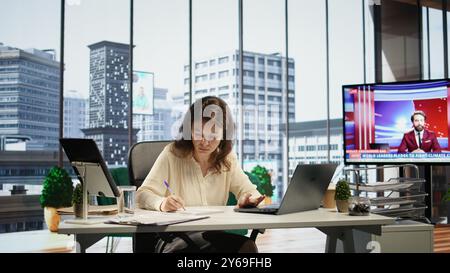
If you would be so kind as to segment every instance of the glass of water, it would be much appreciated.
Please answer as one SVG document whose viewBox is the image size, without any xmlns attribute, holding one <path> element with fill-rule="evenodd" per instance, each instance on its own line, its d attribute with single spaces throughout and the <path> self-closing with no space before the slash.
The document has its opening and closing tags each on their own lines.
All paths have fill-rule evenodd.
<svg viewBox="0 0 450 273">
<path fill-rule="evenodd" d="M 133 215 L 135 210 L 136 187 L 137 186 L 118 186 L 118 187 L 120 194 L 118 198 L 117 196 L 118 216 L 120 217 Z"/>
</svg>

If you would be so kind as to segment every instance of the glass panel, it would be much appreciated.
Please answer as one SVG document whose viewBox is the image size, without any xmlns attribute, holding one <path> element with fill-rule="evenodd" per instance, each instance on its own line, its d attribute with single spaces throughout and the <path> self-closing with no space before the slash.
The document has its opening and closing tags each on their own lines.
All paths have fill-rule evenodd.
<svg viewBox="0 0 450 273">
<path fill-rule="evenodd" d="M 335 162 L 339 162 L 343 161 L 343 149 L 342 126 L 339 125 L 342 119 L 342 85 L 364 83 L 364 77 L 363 34 L 362 9 L 362 2 L 359 0 L 351 0 L 343 2 L 338 0 L 329 0 L 329 55 L 330 77 L 330 119 L 334 120 L 337 126 L 333 127 L 330 131 L 330 161 Z M 328 153 L 326 147 L 327 141 L 326 135 L 322 144 L 326 146 L 322 149 L 319 156 L 327 156 Z M 318 160 L 321 162 L 326 162 L 326 160 Z"/>
<path fill-rule="evenodd" d="M 290 123 L 289 142 L 289 177 L 291 177 L 297 164 L 309 164 L 321 160 L 326 160 L 326 152 L 327 134 L 326 130 L 327 108 L 326 93 L 327 95 L 326 38 L 325 1 L 315 1 L 297 0 L 288 2 L 289 12 L 289 56 L 296 61 L 296 70 L 288 73 L 295 75 L 295 82 L 296 92 L 295 109 L 296 123 Z M 340 100 L 335 102 L 340 104 Z"/>
<path fill-rule="evenodd" d="M 285 154 L 287 141 L 284 129 L 286 122 L 286 99 L 288 99 L 286 87 L 287 74 L 286 67 L 285 40 L 285 6 L 283 1 L 269 0 L 245 0 L 243 4 L 243 17 L 244 73 L 243 94 L 244 98 L 243 119 L 243 125 L 237 127 L 244 132 L 242 142 L 243 146 L 243 170 L 250 171 L 258 164 L 267 168 L 271 173 L 272 183 L 275 187 L 273 198 L 275 202 L 284 193 L 287 181 L 287 170 L 283 166 L 288 163 L 283 159 L 288 156 Z M 292 101 L 289 112 L 294 120 L 294 108 L 295 90 L 293 81 L 290 90 L 289 100 Z M 294 59 L 290 59 L 291 73 L 292 81 L 295 77 L 295 68 Z"/>
<path fill-rule="evenodd" d="M 0 233 L 43 229 L 43 212 L 39 203 L 39 198 L 42 188 L 42 182 L 49 169 L 58 163 L 59 112 L 60 74 L 60 0 L 2 0 L 0 11 L 0 31 L 1 35 L 0 50 L 0 202 L 2 209 L 2 220 L 0 224 Z M 15 198 L 10 195 L 26 193 L 22 198 Z M 25 192 L 19 188 L 24 187 Z"/>
<path fill-rule="evenodd" d="M 438 9 L 430 8 L 429 11 L 429 26 L 430 48 L 430 79 L 438 79 L 444 77 L 444 68 L 443 30 L 442 10 Z"/>
<path fill-rule="evenodd" d="M 133 127 L 139 130 L 137 134 L 137 141 L 169 140 L 173 139 L 178 129 L 179 123 L 174 122 L 183 116 L 187 108 L 185 102 L 189 103 L 189 96 L 185 97 L 183 93 L 185 86 L 189 87 L 189 70 L 187 66 L 189 57 L 189 12 L 188 1 L 180 0 L 171 1 L 147 0 L 134 0 L 134 61 L 133 65 L 135 81 L 133 91 L 134 96 L 133 111 Z M 144 101 L 138 99 L 141 94 L 147 96 Z"/>
<path fill-rule="evenodd" d="M 85 123 L 81 133 L 77 131 L 80 135 L 95 140 L 108 166 L 118 166 L 126 164 L 129 145 L 128 141 L 129 73 L 129 32 L 130 0 L 99 0 L 91 1 L 67 2 L 65 18 L 65 72 L 64 93 L 77 93 L 77 96 L 89 106 Z M 67 118 L 78 121 L 78 114 L 84 110 L 81 106 L 74 116 Z M 66 109 L 67 113 L 71 114 L 75 113 Z M 68 126 L 77 126 L 70 122 Z"/>
<path fill-rule="evenodd" d="M 238 74 L 238 16 L 238 1 L 220 0 L 193 0 L 192 43 L 192 54 L 193 58 L 192 63 L 193 67 L 192 97 L 193 102 L 199 98 L 211 95 L 220 97 L 226 101 L 233 113 L 234 122 L 238 120 L 237 112 L 238 98 L 237 94 L 239 81 Z M 185 86 L 185 94 L 187 97 L 189 90 L 188 82 Z"/>
<path fill-rule="evenodd" d="M 366 82 L 371 83 L 375 82 L 375 49 L 374 26 L 374 22 L 372 14 L 372 8 L 375 3 L 371 0 L 363 0 L 364 10 L 364 26 L 365 36 L 365 53 L 364 57 L 366 61 Z"/>
</svg>

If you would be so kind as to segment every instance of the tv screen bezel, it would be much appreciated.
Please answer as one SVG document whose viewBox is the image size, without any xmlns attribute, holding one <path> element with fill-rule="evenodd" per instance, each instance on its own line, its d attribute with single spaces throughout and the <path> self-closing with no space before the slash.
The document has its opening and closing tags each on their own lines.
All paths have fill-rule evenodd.
<svg viewBox="0 0 450 273">
<path fill-rule="evenodd" d="M 425 162 L 406 161 L 402 160 L 394 161 L 384 161 L 382 159 L 375 161 L 353 161 L 353 160 L 349 162 L 346 156 L 347 154 L 346 142 L 345 137 L 346 133 L 345 124 L 345 98 L 344 96 L 346 88 L 350 88 L 360 86 L 390 85 L 395 85 L 420 83 L 433 82 L 443 81 L 447 81 L 449 87 L 450 83 L 449 78 L 439 78 L 441 79 L 420 80 L 398 81 L 392 82 L 372 83 L 368 83 L 352 84 L 342 85 L 342 122 L 342 135 L 343 153 L 344 165 L 397 165 L 412 164 L 421 166 L 426 165 L 450 165 L 450 160 L 443 162 L 432 161 L 432 160 Z M 446 109 L 449 111 L 450 109 Z"/>
</svg>

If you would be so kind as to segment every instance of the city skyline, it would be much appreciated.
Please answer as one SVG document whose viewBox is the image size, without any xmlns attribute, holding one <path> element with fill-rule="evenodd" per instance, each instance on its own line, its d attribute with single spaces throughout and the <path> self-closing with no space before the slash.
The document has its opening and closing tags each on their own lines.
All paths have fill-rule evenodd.
<svg viewBox="0 0 450 273">
<path fill-rule="evenodd" d="M 183 94 L 183 67 L 188 63 L 189 49 L 189 36 L 188 1 L 179 0 L 169 1 L 142 1 L 136 0 L 134 20 L 134 70 L 151 71 L 155 74 L 155 87 L 168 89 L 171 97 Z M 65 51 L 65 79 L 64 90 L 77 90 L 87 97 L 89 82 L 89 57 L 87 45 L 103 40 L 125 43 L 129 43 L 129 1 L 119 0 L 107 0 L 87 1 L 82 0 L 66 2 Z M 326 69 L 325 62 L 326 50 L 325 21 L 320 14 L 324 15 L 324 1 L 315 1 L 304 6 L 304 1 L 289 1 L 289 7 L 292 11 L 289 16 L 290 31 L 289 40 L 289 57 L 294 58 L 297 64 L 296 77 L 296 121 L 318 120 L 326 117 L 326 109 L 315 109 L 308 98 L 313 91 L 315 101 L 326 104 Z M 193 30 L 192 53 L 193 61 L 238 48 L 238 6 L 236 2 L 225 0 L 215 1 L 193 0 Z M 361 19 L 342 16 L 346 20 L 335 20 L 332 15 L 330 19 L 331 43 L 330 54 L 339 61 L 330 67 L 330 94 L 340 102 L 342 84 L 363 82 L 361 62 L 362 56 L 361 35 Z M 284 56 L 284 4 L 277 1 L 248 1 L 244 2 L 244 51 L 257 52 L 267 54 L 279 52 Z M 15 32 L 5 29 L 3 43 L 18 47 L 55 48 L 59 57 L 59 1 L 53 0 L 27 1 L 29 9 L 19 11 L 24 15 L 21 23 L 26 26 Z M 334 10 L 332 14 L 341 15 L 353 12 L 359 12 L 360 4 L 354 0 L 350 0 L 339 4 L 335 1 L 329 1 L 329 11 Z M 13 20 L 15 1 L 2 0 L 8 13 L 0 11 L 0 21 Z M 341 105 L 331 104 L 330 118 L 342 117 Z M 47 15 L 45 20 L 39 19 L 38 15 L 45 5 Z M 45 29 L 46 33 L 41 33 L 35 29 Z M 269 18 L 280 18 L 273 21 Z"/>
</svg>

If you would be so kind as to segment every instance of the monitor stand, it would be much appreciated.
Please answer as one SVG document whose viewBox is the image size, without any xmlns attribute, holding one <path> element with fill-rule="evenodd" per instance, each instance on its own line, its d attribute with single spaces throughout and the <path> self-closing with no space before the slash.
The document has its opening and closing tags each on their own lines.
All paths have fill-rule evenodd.
<svg viewBox="0 0 450 273">
<path fill-rule="evenodd" d="M 96 216 L 92 217 L 92 216 L 88 218 L 88 185 L 87 172 L 96 171 L 101 165 L 97 163 L 85 162 L 72 162 L 72 165 L 77 169 L 80 174 L 82 178 L 83 187 L 83 205 L 82 218 L 68 219 L 63 222 L 69 224 L 74 224 L 89 225 L 103 223 L 107 220 L 104 216 Z"/>
</svg>

